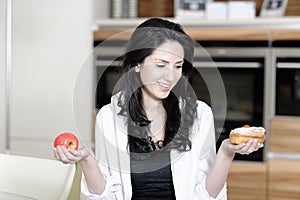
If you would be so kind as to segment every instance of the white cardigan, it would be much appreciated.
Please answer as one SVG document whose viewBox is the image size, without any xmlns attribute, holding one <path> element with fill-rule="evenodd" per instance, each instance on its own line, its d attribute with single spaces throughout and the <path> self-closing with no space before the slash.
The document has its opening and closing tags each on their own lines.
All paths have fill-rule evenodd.
<svg viewBox="0 0 300 200">
<path fill-rule="evenodd" d="M 95 129 L 96 153 L 96 158 L 99 162 L 99 166 L 106 179 L 106 184 L 104 192 L 100 195 L 91 194 L 88 190 L 84 176 L 83 174 L 81 185 L 81 199 L 100 200 L 104 199 L 111 200 L 130 200 L 132 195 L 130 168 L 130 159 L 127 147 L 127 128 L 125 127 L 124 118 L 116 114 L 120 109 L 112 103 L 102 107 L 97 116 Z M 209 106 L 198 100 L 197 113 L 197 117 L 190 133 L 190 138 L 192 142 L 192 150 L 183 153 L 176 150 L 171 150 L 171 169 L 176 198 L 178 200 L 192 200 L 196 199 L 203 200 L 209 200 L 214 199 L 223 200 L 227 200 L 226 187 L 226 183 L 216 198 L 210 197 L 205 186 L 206 177 L 216 157 L 214 122 L 212 112 Z"/>
</svg>

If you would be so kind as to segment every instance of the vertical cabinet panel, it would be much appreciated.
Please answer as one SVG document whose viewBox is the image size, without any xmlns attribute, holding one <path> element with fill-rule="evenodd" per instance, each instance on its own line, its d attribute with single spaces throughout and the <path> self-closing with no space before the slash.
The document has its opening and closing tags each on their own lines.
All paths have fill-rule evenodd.
<svg viewBox="0 0 300 200">
<path fill-rule="evenodd" d="M 269 162 L 268 167 L 268 200 L 299 200 L 300 198 L 300 160 L 277 159 L 271 159 L 267 162 Z"/>
<path fill-rule="evenodd" d="M 6 139 L 5 134 L 5 85 L 5 79 L 6 69 L 5 71 L 6 66 L 5 62 L 6 58 L 5 59 L 6 51 L 6 45 L 5 47 L 6 41 L 5 43 L 6 37 L 6 26 L 5 28 L 6 22 L 6 2 L 5 0 L 1 0 L 0 3 L 0 153 L 4 152 L 5 148 L 5 143 Z"/>
</svg>

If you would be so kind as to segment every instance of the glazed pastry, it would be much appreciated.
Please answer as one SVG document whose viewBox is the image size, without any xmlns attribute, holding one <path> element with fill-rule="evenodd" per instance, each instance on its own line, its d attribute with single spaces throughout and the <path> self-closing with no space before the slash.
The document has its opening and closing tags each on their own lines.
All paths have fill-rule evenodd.
<svg viewBox="0 0 300 200">
<path fill-rule="evenodd" d="M 245 126 L 238 128 L 233 129 L 230 133 L 229 137 L 232 144 L 239 144 L 246 143 L 250 140 L 256 140 L 257 142 L 262 144 L 264 141 L 266 136 L 266 132 L 264 128 L 262 127 L 250 127 L 249 125 L 245 125 Z"/>
</svg>

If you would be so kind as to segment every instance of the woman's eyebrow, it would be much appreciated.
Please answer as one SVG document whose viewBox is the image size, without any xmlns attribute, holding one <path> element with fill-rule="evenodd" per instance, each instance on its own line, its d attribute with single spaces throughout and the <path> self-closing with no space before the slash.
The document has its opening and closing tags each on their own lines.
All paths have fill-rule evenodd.
<svg viewBox="0 0 300 200">
<path fill-rule="evenodd" d="M 171 63 L 169 61 L 162 59 L 158 58 L 153 59 L 156 61 L 159 61 L 165 63 Z M 177 61 L 176 64 L 182 63 L 185 61 L 181 60 L 179 61 Z"/>
</svg>

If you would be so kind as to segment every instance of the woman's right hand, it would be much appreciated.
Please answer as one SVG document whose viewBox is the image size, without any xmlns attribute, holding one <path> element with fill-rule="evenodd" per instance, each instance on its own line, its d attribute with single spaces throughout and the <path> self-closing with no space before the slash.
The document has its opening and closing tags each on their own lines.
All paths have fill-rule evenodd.
<svg viewBox="0 0 300 200">
<path fill-rule="evenodd" d="M 65 164 L 73 164 L 83 160 L 86 160 L 91 156 L 91 152 L 84 146 L 79 146 L 78 150 L 70 149 L 68 149 L 64 146 L 58 146 L 53 148 L 54 157 Z"/>
</svg>

